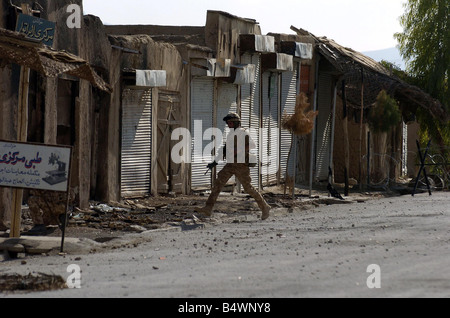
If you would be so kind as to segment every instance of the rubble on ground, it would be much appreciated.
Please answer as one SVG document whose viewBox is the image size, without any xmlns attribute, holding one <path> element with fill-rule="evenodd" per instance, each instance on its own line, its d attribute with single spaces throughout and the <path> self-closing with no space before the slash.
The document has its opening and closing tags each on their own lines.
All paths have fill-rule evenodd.
<svg viewBox="0 0 450 318">
<path fill-rule="evenodd" d="M 94 239 L 120 236 L 124 232 L 140 233 L 150 230 L 160 229 L 166 227 L 178 227 L 182 230 L 188 230 L 202 228 L 205 223 L 255 221 L 259 219 L 261 212 L 253 199 L 245 193 L 222 193 L 215 206 L 213 219 L 205 219 L 195 211 L 197 207 L 203 207 L 210 192 L 206 191 L 187 195 L 162 195 L 157 197 L 151 196 L 140 198 L 124 199 L 120 202 L 91 202 L 88 209 L 74 208 L 70 213 L 69 221 L 65 236 L 78 237 L 84 237 Z M 316 192 L 311 198 L 308 190 L 298 190 L 294 199 L 292 194 L 287 194 L 283 191 L 283 187 L 266 188 L 263 194 L 266 200 L 271 205 L 274 214 L 279 213 L 290 213 L 294 211 L 308 210 L 320 205 L 339 204 L 359 202 L 348 198 L 343 201 L 331 197 L 324 192 Z M 33 225 L 26 210 L 22 215 L 23 220 L 22 225 L 30 229 Z M 58 236 L 61 232 L 56 228 L 50 236 Z"/>
<path fill-rule="evenodd" d="M 11 275 L 0 275 L 0 290 L 3 292 L 26 292 L 49 291 L 54 290 L 63 289 L 67 288 L 66 282 L 61 276 L 42 274 L 33 275 L 31 274 L 24 276 L 16 274 Z"/>
</svg>

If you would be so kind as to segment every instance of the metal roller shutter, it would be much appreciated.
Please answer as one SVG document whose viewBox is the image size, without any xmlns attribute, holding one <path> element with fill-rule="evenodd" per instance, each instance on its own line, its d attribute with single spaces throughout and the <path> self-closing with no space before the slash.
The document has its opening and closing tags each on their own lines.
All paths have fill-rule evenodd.
<svg viewBox="0 0 450 318">
<path fill-rule="evenodd" d="M 211 162 L 211 157 L 205 158 L 203 156 L 203 152 L 207 145 L 211 144 L 211 141 L 203 140 L 203 135 L 206 130 L 213 127 L 214 86 L 214 79 L 210 78 L 195 78 L 192 80 L 191 93 L 191 123 L 192 145 L 191 183 L 191 187 L 203 189 L 210 188 L 211 182 L 211 174 L 205 174 L 207 164 Z M 201 136 L 197 136 L 197 140 L 200 141 L 198 145 L 195 145 L 196 134 L 201 134 Z"/>
<path fill-rule="evenodd" d="M 282 77 L 281 88 L 282 92 L 281 97 L 281 114 L 292 115 L 295 113 L 296 102 L 298 82 L 298 68 L 296 68 L 294 72 L 286 72 L 282 73 Z M 285 179 L 287 175 L 293 177 L 294 161 L 294 154 L 293 150 L 290 157 L 289 157 L 292 147 L 292 134 L 288 131 L 281 129 L 281 141 L 280 164 L 281 178 Z"/>
<path fill-rule="evenodd" d="M 150 193 L 151 165 L 152 155 L 151 151 L 152 147 L 152 90 L 125 89 L 123 93 L 122 133 L 121 175 L 121 192 L 123 197 L 146 195 Z"/>
<path fill-rule="evenodd" d="M 263 89 L 262 104 L 263 108 L 262 125 L 263 129 L 262 134 L 261 152 L 262 156 L 262 180 L 263 186 L 268 186 L 277 183 L 279 167 L 279 154 L 280 150 L 279 135 L 279 119 L 278 86 L 278 79 L 279 75 L 277 73 L 265 72 L 262 77 L 263 83 Z"/>
<path fill-rule="evenodd" d="M 251 55 L 249 54 L 243 54 L 241 61 L 244 64 L 252 64 L 256 65 L 256 76 L 254 84 L 246 84 L 241 86 L 241 109 L 242 125 L 244 128 L 249 129 L 252 137 L 258 148 L 254 150 L 254 154 L 258 156 L 258 162 L 260 162 L 260 137 L 259 133 L 260 123 L 260 85 L 261 81 L 260 72 L 260 54 Z M 252 185 L 259 190 L 260 186 L 260 164 L 259 166 L 250 168 L 250 173 L 252 180 Z"/>
<path fill-rule="evenodd" d="M 218 86 L 218 103 L 217 107 L 216 118 L 217 127 L 223 133 L 222 138 L 222 145 L 226 143 L 227 137 L 230 130 L 227 125 L 223 120 L 224 117 L 231 112 L 237 112 L 237 86 L 233 84 L 225 83 L 221 82 Z M 225 164 L 223 161 L 218 166 L 216 170 L 218 172 L 224 168 Z M 235 181 L 234 175 L 229 181 L 232 185 Z M 217 148 L 221 148 L 219 144 Z"/>
</svg>

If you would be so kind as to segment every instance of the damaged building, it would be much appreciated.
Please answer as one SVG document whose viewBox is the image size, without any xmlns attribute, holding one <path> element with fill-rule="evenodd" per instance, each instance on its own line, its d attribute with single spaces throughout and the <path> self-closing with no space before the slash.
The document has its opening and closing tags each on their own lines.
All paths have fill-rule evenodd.
<svg viewBox="0 0 450 318">
<path fill-rule="evenodd" d="M 118 45 L 142 52 L 143 48 L 135 43 L 137 39 L 148 38 L 158 43 L 170 43 L 177 48 L 181 55 L 185 78 L 179 77 L 179 88 L 174 88 L 180 95 L 180 104 L 181 114 L 173 114 L 173 118 L 158 106 L 156 111 L 166 115 L 158 118 L 158 125 L 168 118 L 173 127 L 166 127 L 166 131 L 172 131 L 181 125 L 191 132 L 192 144 L 190 164 L 160 169 L 175 164 L 168 158 L 163 158 L 164 154 L 170 155 L 170 151 L 158 152 L 158 162 L 152 161 L 157 166 L 149 171 L 154 176 L 160 173 L 157 178 L 151 178 L 156 183 L 152 189 L 144 188 L 145 192 L 159 192 L 160 190 L 179 191 L 181 186 L 182 193 L 189 193 L 194 190 L 208 190 L 212 182 L 210 174 L 205 174 L 206 160 L 203 151 L 211 142 L 210 138 L 201 138 L 202 145 L 194 145 L 195 134 L 203 136 L 210 127 L 219 128 L 226 136 L 227 128 L 222 119 L 228 112 L 236 112 L 241 115 L 244 127 L 250 129 L 257 144 L 256 154 L 261 164 L 251 169 L 251 173 L 254 186 L 261 189 L 266 186 L 280 184 L 294 169 L 294 159 L 291 155 L 292 136 L 281 128 L 282 114 L 294 113 L 296 98 L 301 89 L 311 97 L 314 85 L 313 77 L 313 53 L 311 41 L 300 43 L 305 37 L 291 35 L 285 39 L 281 36 L 262 35 L 259 24 L 255 20 L 237 17 L 225 12 L 215 11 L 207 11 L 206 27 L 178 27 L 145 25 L 135 26 L 125 25 L 105 26 L 111 40 Z M 292 44 L 294 48 L 285 53 L 281 50 L 281 42 Z M 164 135 L 157 139 L 157 148 L 170 149 L 170 145 L 161 145 L 159 140 L 164 140 Z M 131 65 L 127 61 L 124 69 L 131 68 L 133 72 L 139 66 Z M 166 177 L 172 184 L 163 184 Z M 158 127 L 157 133 L 161 134 L 164 129 Z M 300 44 L 304 50 L 295 50 Z M 176 112 L 176 107 L 171 109 L 172 113 Z M 233 178 L 230 183 L 236 183 Z"/>
<path fill-rule="evenodd" d="M 28 104 L 27 142 L 73 147 L 73 162 L 70 188 L 74 195 L 73 205 L 84 209 L 89 207 L 89 201 L 117 202 L 124 198 L 172 193 L 189 194 L 194 191 L 210 189 L 216 174 L 206 173 L 205 149 L 212 141 L 207 129 L 218 128 L 226 135 L 228 131 L 221 119 L 230 112 L 240 113 L 244 127 L 250 129 L 257 146 L 256 154 L 260 164 L 250 170 L 255 188 L 282 184 L 290 177 L 297 183 L 311 186 L 316 182 L 329 179 L 329 167 L 341 174 L 342 164 L 334 146 L 343 147 L 335 137 L 336 127 L 340 127 L 342 80 L 348 72 L 341 65 L 356 58 L 345 55 L 344 63 L 334 50 L 339 48 L 298 29 L 294 34 L 262 34 L 257 20 L 243 18 L 219 11 L 207 11 L 205 27 L 138 25 L 104 25 L 97 16 L 82 16 L 80 28 L 70 28 L 66 25 L 68 4 L 78 4 L 82 9 L 82 1 L 45 0 L 32 13 L 57 24 L 53 48 L 22 39 L 14 32 L 20 9 L 4 0 L 0 8 L 1 38 L 16 39 L 22 46 L 31 45 L 40 53 L 46 67 L 56 69 L 61 62 L 77 64 L 81 71 L 62 69 L 58 72 L 45 72 L 43 68 L 31 65 Z M 0 140 L 18 140 L 17 120 L 20 68 L 25 62 L 6 49 L 9 44 L 1 41 L 1 85 Z M 313 109 L 319 112 L 313 134 L 296 138 L 281 127 L 283 115 L 294 114 L 296 98 L 301 92 L 307 96 Z M 171 158 L 172 149 L 181 141 L 172 134 L 180 128 L 189 130 L 188 152 L 183 154 L 187 160 L 176 162 Z M 7 217 L 11 209 L 12 189 L 0 187 L 0 212 Z M 351 177 L 358 178 L 356 171 L 348 171 Z M 21 1 L 33 8 L 34 1 Z M 402 92 L 397 84 L 396 97 Z M 234 178 L 229 184 L 236 187 Z M 28 199 L 25 191 L 24 202 Z"/>
</svg>

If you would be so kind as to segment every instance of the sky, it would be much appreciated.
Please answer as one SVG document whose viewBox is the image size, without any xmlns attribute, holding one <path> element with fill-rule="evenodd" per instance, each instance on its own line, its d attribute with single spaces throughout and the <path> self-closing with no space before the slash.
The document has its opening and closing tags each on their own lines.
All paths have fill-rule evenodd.
<svg viewBox="0 0 450 318">
<path fill-rule="evenodd" d="M 263 34 L 271 33 L 281 33 L 294 34 L 290 27 L 302 28 L 317 36 L 324 36 L 334 40 L 341 45 L 348 47 L 360 52 L 367 52 L 396 47 L 398 42 L 394 39 L 394 34 L 403 30 L 398 19 L 405 13 L 404 3 L 408 0 L 237 0 L 107 0 L 83 0 L 84 14 L 92 14 L 98 16 L 105 25 L 112 24 L 143 24 L 181 26 L 205 26 L 207 11 L 212 10 L 223 11 L 242 18 L 254 19 L 259 23 Z"/>
</svg>

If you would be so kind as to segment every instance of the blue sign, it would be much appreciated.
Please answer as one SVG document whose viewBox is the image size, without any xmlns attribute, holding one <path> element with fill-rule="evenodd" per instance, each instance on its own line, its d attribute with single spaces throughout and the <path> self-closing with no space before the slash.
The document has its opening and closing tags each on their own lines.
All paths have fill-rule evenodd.
<svg viewBox="0 0 450 318">
<path fill-rule="evenodd" d="M 20 14 L 17 21 L 16 30 L 18 32 L 25 35 L 27 38 L 35 40 L 40 42 L 48 46 L 52 47 L 55 35 L 55 31 L 56 23 L 46 20 L 24 14 Z"/>
</svg>

